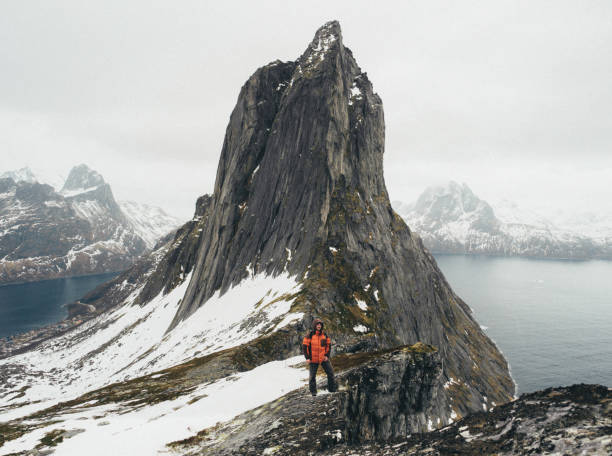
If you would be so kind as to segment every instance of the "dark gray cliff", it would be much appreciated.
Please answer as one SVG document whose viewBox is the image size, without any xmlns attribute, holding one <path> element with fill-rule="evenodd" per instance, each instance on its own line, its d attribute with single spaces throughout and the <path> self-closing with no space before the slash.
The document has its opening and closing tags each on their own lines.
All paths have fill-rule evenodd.
<svg viewBox="0 0 612 456">
<path fill-rule="evenodd" d="M 338 351 L 376 350 L 420 341 L 438 347 L 443 364 L 443 378 L 447 385 L 440 403 L 445 403 L 442 420 L 512 399 L 514 388 L 505 359 L 476 323 L 468 306 L 452 291 L 429 252 L 391 208 L 383 177 L 384 125 L 382 102 L 356 63 L 350 50 L 343 45 L 339 23 L 330 21 L 319 30 L 302 56 L 295 62 L 274 62 L 257 70 L 243 86 L 228 125 L 207 218 L 202 222 L 200 240 L 191 280 L 170 330 L 198 309 L 219 289 L 222 293 L 251 274 L 279 274 L 286 271 L 303 283 L 291 310 L 304 312 L 307 327 L 314 315 L 322 317 L 335 338 Z M 297 347 L 279 356 L 297 352 Z"/>
</svg>

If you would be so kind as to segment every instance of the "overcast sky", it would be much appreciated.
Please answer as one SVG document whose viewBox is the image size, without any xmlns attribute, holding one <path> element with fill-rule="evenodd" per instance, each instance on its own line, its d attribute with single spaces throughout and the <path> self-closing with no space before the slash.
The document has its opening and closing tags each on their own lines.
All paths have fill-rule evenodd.
<svg viewBox="0 0 612 456">
<path fill-rule="evenodd" d="M 340 21 L 345 42 L 383 100 L 386 123 L 385 177 L 392 200 L 413 201 L 427 186 L 451 179 L 468 184 L 478 196 L 493 201 L 504 196 L 526 207 L 549 211 L 558 209 L 612 211 L 612 3 L 608 1 L 442 1 L 366 2 L 346 1 L 271 2 L 139 1 L 38 1 L 4 0 L 0 7 L 0 172 L 28 165 L 50 174 L 67 174 L 71 166 L 84 162 L 101 173 L 111 185 L 117 198 L 156 204 L 185 219 L 192 215 L 196 197 L 212 190 L 225 128 L 243 82 L 259 67 L 276 59 L 294 60 L 303 52 L 318 27 L 332 18 Z"/>
</svg>

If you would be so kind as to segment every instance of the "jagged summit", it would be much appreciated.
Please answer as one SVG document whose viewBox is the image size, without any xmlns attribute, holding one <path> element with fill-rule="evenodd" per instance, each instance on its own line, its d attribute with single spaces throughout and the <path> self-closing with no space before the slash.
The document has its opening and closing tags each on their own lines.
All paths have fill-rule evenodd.
<svg viewBox="0 0 612 456">
<path fill-rule="evenodd" d="M 52 186 L 41 183 L 40 175 L 27 168 L 4 174 L 13 177 L 0 178 L 0 283 L 21 282 L 87 274 L 119 271 L 128 268 L 146 248 L 152 248 L 160 238 L 178 225 L 177 221 L 158 209 L 134 203 L 122 203 L 121 207 L 115 199 L 110 186 L 99 173 L 83 165 L 73 167 L 61 193 L 55 191 Z"/>
<path fill-rule="evenodd" d="M 338 21 L 330 21 L 318 29 L 312 41 L 298 60 L 299 63 L 306 65 L 318 63 L 327 56 L 343 49 L 342 36 L 340 25 Z"/>
<path fill-rule="evenodd" d="M 325 242 L 329 229 L 326 225 L 334 192 L 345 187 L 362 188 L 361 195 L 381 195 L 387 199 L 382 173 L 382 158 L 384 139 L 384 125 L 381 101 L 347 49 L 343 45 L 338 22 L 329 22 L 318 30 L 311 44 L 296 62 L 273 63 L 257 70 L 243 87 L 230 120 L 221 154 L 210 212 L 211 216 L 198 257 L 198 265 L 193 279 L 175 323 L 191 314 L 217 290 L 224 290 L 248 276 L 247 270 L 275 275 L 286 269 L 294 274 L 302 274 L 306 266 L 312 262 L 315 246 Z"/>
<path fill-rule="evenodd" d="M 353 350 L 357 347 L 383 348 L 422 341 L 440 348 L 445 364 L 445 377 L 464 398 L 456 410 L 480 409 L 486 400 L 501 402 L 510 398 L 515 390 L 503 357 L 474 320 L 469 309 L 449 287 L 434 260 L 391 207 L 383 177 L 384 126 L 383 103 L 343 42 L 339 24 L 331 21 L 319 29 L 303 54 L 294 62 L 274 62 L 257 70 L 242 87 L 225 135 L 215 186 L 207 207 L 190 282 L 169 330 L 188 318 L 217 293 L 222 294 L 251 276 L 288 274 L 300 282 L 301 290 L 296 296 L 291 310 L 304 312 L 305 322 L 317 315 L 326 317 L 326 327 L 335 333 L 339 350 Z"/>
<path fill-rule="evenodd" d="M 24 182 L 33 183 L 37 182 L 37 178 L 29 167 L 23 167 L 17 170 L 4 172 L 0 176 L 0 178 L 10 178 L 17 182 L 23 181 Z"/>
<path fill-rule="evenodd" d="M 72 168 L 61 190 L 61 193 L 80 191 L 84 191 L 90 189 L 92 189 L 105 184 L 103 177 L 97 172 L 84 164 L 82 164 Z"/>
</svg>

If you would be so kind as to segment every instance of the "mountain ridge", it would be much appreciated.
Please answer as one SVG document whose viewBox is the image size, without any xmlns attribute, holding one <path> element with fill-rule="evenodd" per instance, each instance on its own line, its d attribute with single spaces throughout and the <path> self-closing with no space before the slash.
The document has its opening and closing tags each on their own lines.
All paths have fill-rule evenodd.
<svg viewBox="0 0 612 456">
<path fill-rule="evenodd" d="M 0 225 L 0 283 L 15 283 L 63 277 L 121 271 L 129 267 L 140 254 L 154 246 L 156 239 L 178 225 L 176 221 L 162 212 L 149 210 L 149 214 L 159 217 L 157 222 L 146 223 L 133 204 L 122 207 L 116 202 L 109 184 L 105 182 L 101 175 L 82 164 L 73 168 L 60 191 L 56 191 L 52 186 L 40 183 L 28 167 L 15 172 L 6 172 L 0 182 L 0 211 L 2 218 Z"/>
<path fill-rule="evenodd" d="M 432 186 L 427 188 L 414 203 L 407 204 L 394 201 L 394 205 L 408 225 L 421 236 L 425 245 L 434 253 L 478 254 L 508 256 L 523 256 L 539 258 L 572 259 L 612 259 L 612 228 L 596 230 L 591 227 L 590 233 L 584 234 L 580 232 L 580 225 L 568 228 L 561 226 L 537 213 L 523 210 L 514 203 L 505 201 L 492 205 L 476 196 L 466 184 L 460 185 L 452 181 L 443 186 Z"/>
</svg>

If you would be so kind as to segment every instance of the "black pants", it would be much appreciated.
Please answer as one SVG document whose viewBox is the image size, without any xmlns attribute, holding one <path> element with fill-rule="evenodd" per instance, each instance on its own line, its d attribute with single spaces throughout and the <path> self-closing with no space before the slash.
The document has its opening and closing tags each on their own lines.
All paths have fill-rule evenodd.
<svg viewBox="0 0 612 456">
<path fill-rule="evenodd" d="M 327 375 L 328 387 L 328 391 L 332 392 L 336 392 L 336 383 L 332 366 L 330 361 L 323 361 L 321 365 Z M 319 365 L 318 363 L 312 363 L 312 361 L 309 365 L 309 371 L 310 375 L 309 380 L 309 387 L 311 394 L 315 395 L 317 392 L 316 375 Z"/>
</svg>

